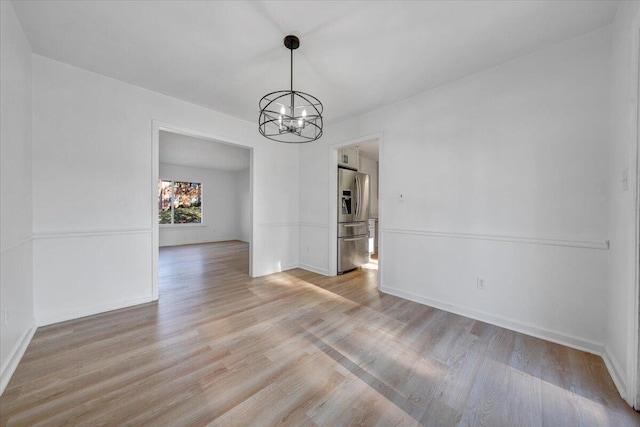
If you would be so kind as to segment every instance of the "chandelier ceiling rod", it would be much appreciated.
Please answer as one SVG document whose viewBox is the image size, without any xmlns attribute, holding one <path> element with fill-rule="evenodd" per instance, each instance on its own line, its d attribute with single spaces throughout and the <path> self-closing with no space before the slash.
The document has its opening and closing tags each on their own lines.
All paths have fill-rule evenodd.
<svg viewBox="0 0 640 427">
<path fill-rule="evenodd" d="M 291 109 L 292 115 L 294 115 L 295 99 L 294 101 L 293 86 L 293 48 L 290 48 L 290 81 L 291 101 Z"/>
</svg>

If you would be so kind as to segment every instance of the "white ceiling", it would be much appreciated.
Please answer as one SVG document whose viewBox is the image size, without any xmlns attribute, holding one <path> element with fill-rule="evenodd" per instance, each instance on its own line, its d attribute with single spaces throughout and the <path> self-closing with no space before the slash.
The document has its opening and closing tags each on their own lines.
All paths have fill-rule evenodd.
<svg viewBox="0 0 640 427">
<path fill-rule="evenodd" d="M 229 171 L 238 171 L 248 169 L 250 160 L 250 154 L 248 149 L 243 148 L 223 143 L 183 135 L 164 131 L 160 131 L 159 146 L 159 155 L 160 163 L 167 163 L 177 165 L 220 170 Z"/>
<path fill-rule="evenodd" d="M 294 88 L 317 96 L 324 104 L 326 122 L 342 119 L 381 107 L 608 24 L 612 21 L 619 1 L 418 1 L 341 2 L 311 1 L 299 2 L 129 1 L 13 1 L 14 7 L 35 53 L 251 121 L 257 121 L 259 99 L 268 92 L 289 88 L 289 52 L 282 44 L 283 37 L 290 33 L 300 36 L 301 46 L 294 55 Z"/>
</svg>

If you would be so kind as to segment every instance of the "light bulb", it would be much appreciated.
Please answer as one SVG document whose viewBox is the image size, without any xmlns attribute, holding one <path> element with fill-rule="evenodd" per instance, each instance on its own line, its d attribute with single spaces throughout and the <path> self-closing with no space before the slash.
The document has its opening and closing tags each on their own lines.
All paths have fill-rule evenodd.
<svg viewBox="0 0 640 427">
<path fill-rule="evenodd" d="M 303 121 L 302 119 L 298 119 L 298 127 L 302 127 L 303 125 Z"/>
<path fill-rule="evenodd" d="M 302 113 L 302 117 L 305 118 L 307 114 L 306 111 L 306 109 L 303 109 Z"/>
<path fill-rule="evenodd" d="M 283 115 L 285 115 L 286 111 L 284 106 L 282 106 L 280 110 L 280 114 Z"/>
</svg>

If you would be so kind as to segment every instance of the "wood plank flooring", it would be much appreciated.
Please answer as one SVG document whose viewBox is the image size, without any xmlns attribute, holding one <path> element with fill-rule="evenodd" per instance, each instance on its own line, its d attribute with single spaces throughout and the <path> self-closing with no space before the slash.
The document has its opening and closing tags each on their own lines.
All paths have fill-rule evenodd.
<svg viewBox="0 0 640 427">
<path fill-rule="evenodd" d="M 600 357 L 377 292 L 375 263 L 362 270 L 331 278 L 297 269 L 256 279 L 248 277 L 248 247 L 242 242 L 221 243 L 164 248 L 160 252 L 160 301 L 45 327 L 39 329 L 0 401 L 0 425 L 147 425 L 170 426 L 193 425 L 245 426 L 252 425 L 329 426 L 353 425 L 502 426 L 640 426 L 640 417 L 619 396 Z"/>
</svg>

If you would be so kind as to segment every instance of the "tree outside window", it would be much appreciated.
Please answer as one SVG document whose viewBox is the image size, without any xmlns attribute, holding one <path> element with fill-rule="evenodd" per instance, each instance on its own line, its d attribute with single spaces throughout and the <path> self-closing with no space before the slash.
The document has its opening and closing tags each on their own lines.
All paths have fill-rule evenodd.
<svg viewBox="0 0 640 427">
<path fill-rule="evenodd" d="M 202 183 L 160 180 L 158 184 L 158 194 L 159 224 L 189 224 L 202 222 Z"/>
</svg>

